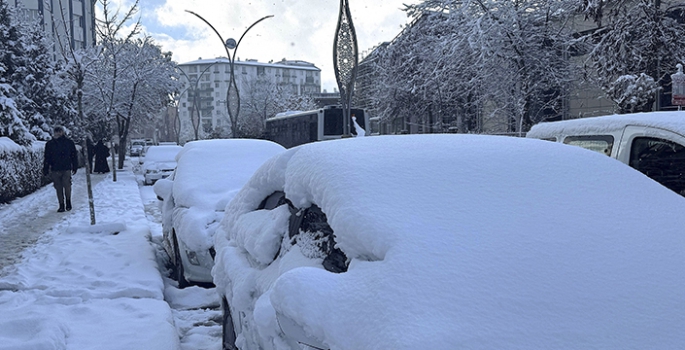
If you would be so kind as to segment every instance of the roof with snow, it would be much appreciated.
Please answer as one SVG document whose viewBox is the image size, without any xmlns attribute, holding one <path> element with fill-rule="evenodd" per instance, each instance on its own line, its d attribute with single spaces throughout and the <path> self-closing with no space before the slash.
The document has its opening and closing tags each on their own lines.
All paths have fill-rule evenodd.
<svg viewBox="0 0 685 350">
<path fill-rule="evenodd" d="M 553 138 L 559 136 L 594 134 L 605 134 L 620 130 L 629 125 L 651 127 L 665 129 L 685 136 L 685 111 L 672 111 L 670 112 L 653 112 L 603 116 L 598 117 L 584 118 L 552 122 L 545 122 L 534 125 L 527 134 L 527 137 L 534 138 Z"/>
</svg>

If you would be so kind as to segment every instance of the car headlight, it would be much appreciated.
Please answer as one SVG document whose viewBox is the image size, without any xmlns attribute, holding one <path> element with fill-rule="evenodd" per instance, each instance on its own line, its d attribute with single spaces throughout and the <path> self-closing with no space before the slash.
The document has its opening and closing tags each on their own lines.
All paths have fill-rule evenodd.
<svg viewBox="0 0 685 350">
<path fill-rule="evenodd" d="M 186 251 L 186 254 L 190 263 L 193 265 L 199 266 L 200 264 L 199 260 L 196 253 L 193 251 Z"/>
</svg>

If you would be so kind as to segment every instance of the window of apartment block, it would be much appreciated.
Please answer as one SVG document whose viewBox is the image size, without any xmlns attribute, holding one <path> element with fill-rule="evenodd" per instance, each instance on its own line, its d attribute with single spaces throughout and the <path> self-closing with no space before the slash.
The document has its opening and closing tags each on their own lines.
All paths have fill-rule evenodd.
<svg viewBox="0 0 685 350">
<path fill-rule="evenodd" d="M 265 75 L 265 67 L 257 67 L 257 74 L 260 75 Z"/>
<path fill-rule="evenodd" d="M 189 66 L 188 69 L 189 72 L 192 73 L 197 73 L 198 69 L 197 71 L 197 66 Z"/>
<path fill-rule="evenodd" d="M 246 67 L 242 67 L 242 74 L 247 74 L 247 68 Z"/>
<path fill-rule="evenodd" d="M 215 82 L 215 88 L 219 88 L 220 87 L 220 83 L 219 82 Z"/>
</svg>

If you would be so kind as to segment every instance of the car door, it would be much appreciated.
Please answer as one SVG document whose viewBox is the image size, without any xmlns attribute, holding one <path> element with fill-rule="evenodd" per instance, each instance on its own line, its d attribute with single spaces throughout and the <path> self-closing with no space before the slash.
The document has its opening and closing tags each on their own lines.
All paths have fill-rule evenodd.
<svg viewBox="0 0 685 350">
<path fill-rule="evenodd" d="M 665 129 L 642 126 L 627 126 L 624 130 L 619 147 L 617 159 L 632 167 L 677 193 L 685 196 L 685 136 Z"/>
</svg>

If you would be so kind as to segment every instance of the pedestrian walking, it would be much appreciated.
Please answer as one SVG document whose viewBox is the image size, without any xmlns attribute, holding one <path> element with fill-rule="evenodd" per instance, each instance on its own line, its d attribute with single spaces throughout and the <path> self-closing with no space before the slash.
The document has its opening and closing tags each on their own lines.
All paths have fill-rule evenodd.
<svg viewBox="0 0 685 350">
<path fill-rule="evenodd" d="M 58 212 L 68 211 L 72 209 L 71 198 L 71 187 L 72 175 L 76 174 L 78 167 L 78 160 L 76 148 L 74 142 L 65 135 L 65 131 L 63 127 L 57 125 L 54 130 L 52 139 L 46 143 L 44 156 L 43 174 L 51 176 L 56 193 L 59 205 Z"/>
<path fill-rule="evenodd" d="M 102 174 L 110 171 L 107 161 L 107 157 L 109 156 L 109 148 L 105 145 L 101 139 L 94 147 L 95 159 L 94 172 Z"/>
</svg>

